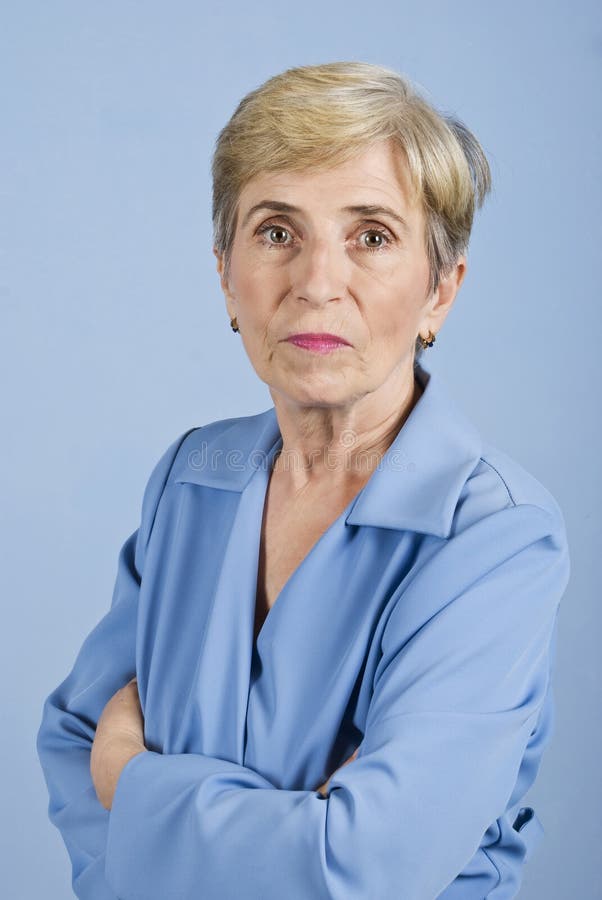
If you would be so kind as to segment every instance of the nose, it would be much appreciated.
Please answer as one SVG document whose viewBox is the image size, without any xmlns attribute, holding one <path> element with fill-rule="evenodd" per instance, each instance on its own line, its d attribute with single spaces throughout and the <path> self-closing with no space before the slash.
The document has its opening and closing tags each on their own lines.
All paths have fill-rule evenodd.
<svg viewBox="0 0 602 900">
<path fill-rule="evenodd" d="M 343 246 L 337 246 L 336 241 L 320 236 L 306 241 L 291 262 L 292 293 L 296 298 L 316 305 L 343 298 L 346 292 L 347 263 Z"/>
</svg>

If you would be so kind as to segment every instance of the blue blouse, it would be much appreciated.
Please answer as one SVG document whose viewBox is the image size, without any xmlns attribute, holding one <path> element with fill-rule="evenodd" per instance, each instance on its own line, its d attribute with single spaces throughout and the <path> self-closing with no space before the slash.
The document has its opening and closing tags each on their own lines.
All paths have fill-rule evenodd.
<svg viewBox="0 0 602 900">
<path fill-rule="evenodd" d="M 425 390 L 371 477 L 293 572 L 253 640 L 260 532 L 271 461 L 283 444 L 274 407 L 258 414 L 216 421 L 183 433 L 169 446 L 152 471 L 143 496 L 140 523 L 120 549 L 111 608 L 85 639 L 68 677 L 46 698 L 36 745 L 49 793 L 49 819 L 60 831 L 71 860 L 75 895 L 86 900 L 473 900 L 514 898 L 520 885 L 522 866 L 544 834 L 538 816 L 520 801 L 534 781 L 553 726 L 552 675 L 559 604 L 569 578 L 570 567 L 564 517 L 550 492 L 510 457 L 483 440 L 436 375 L 419 366 L 416 374 Z M 130 759 L 121 773 L 110 812 L 98 802 L 90 774 L 90 751 L 98 719 L 109 698 L 136 674 L 149 750 Z M 316 790 L 339 765 L 325 798 Z M 359 745 L 357 759 L 341 765 Z"/>
</svg>

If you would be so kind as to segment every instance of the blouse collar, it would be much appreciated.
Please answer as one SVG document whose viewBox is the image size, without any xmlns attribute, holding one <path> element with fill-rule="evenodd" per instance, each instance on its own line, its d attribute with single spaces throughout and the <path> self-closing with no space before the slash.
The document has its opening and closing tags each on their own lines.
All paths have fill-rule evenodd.
<svg viewBox="0 0 602 900">
<path fill-rule="evenodd" d="M 465 483 L 480 459 L 483 445 L 478 430 L 455 403 L 439 377 L 419 365 L 414 372 L 424 390 L 394 440 L 357 496 L 346 517 L 346 524 L 408 530 L 435 535 L 444 538 L 449 537 L 456 507 Z M 184 440 L 173 467 L 170 481 L 187 482 L 218 489 L 242 492 L 258 468 L 268 468 L 282 441 L 275 410 L 274 406 L 259 414 L 216 421 L 192 430 Z"/>
</svg>

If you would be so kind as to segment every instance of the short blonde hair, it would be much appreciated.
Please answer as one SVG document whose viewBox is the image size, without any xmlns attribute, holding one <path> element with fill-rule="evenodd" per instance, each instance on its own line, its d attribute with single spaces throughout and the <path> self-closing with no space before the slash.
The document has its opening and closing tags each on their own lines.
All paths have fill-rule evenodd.
<svg viewBox="0 0 602 900">
<path fill-rule="evenodd" d="M 423 98 L 409 80 L 392 69 L 367 62 L 341 61 L 291 68 L 272 77 L 244 97 L 217 137 L 212 162 L 213 196 L 212 212 L 214 248 L 224 256 L 224 273 L 228 276 L 232 246 L 237 224 L 239 197 L 244 186 L 256 175 L 280 171 L 304 171 L 335 166 L 366 150 L 371 144 L 392 138 L 407 163 L 413 202 L 421 204 L 425 219 L 424 243 L 429 263 L 429 296 L 467 250 L 476 206 L 480 208 L 491 189 L 491 173 L 484 151 L 475 137 L 456 116 L 441 112 Z M 418 336 L 416 343 L 415 364 L 423 349 Z"/>
</svg>

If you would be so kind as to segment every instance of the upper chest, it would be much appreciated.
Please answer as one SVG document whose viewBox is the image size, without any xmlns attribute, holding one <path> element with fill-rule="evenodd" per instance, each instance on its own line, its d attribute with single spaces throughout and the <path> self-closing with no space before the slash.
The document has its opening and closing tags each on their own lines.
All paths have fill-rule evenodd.
<svg viewBox="0 0 602 900">
<path fill-rule="evenodd" d="M 257 636 L 268 613 L 288 581 L 322 536 L 339 517 L 363 485 L 359 483 L 337 492 L 330 491 L 325 487 L 306 490 L 293 497 L 276 475 L 271 476 L 266 493 L 260 537 L 254 635 Z"/>
</svg>

